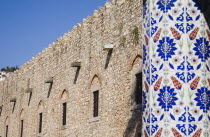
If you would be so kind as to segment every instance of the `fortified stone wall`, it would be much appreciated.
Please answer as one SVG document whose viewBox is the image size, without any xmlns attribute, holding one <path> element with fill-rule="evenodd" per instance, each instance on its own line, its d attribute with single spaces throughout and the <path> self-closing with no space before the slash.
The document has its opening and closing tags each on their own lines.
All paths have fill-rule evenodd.
<svg viewBox="0 0 210 137">
<path fill-rule="evenodd" d="M 90 136 L 99 137 L 136 136 L 140 130 L 136 131 L 139 127 L 139 119 L 135 117 L 140 113 L 134 110 L 135 105 L 133 97 L 135 79 L 134 78 L 135 73 L 141 71 L 141 29 L 142 24 L 141 13 L 142 7 L 141 0 L 113 0 L 106 3 L 104 7 L 101 7 L 94 12 L 93 16 L 86 18 L 69 32 L 65 34 L 36 56 L 26 63 L 17 71 L 11 75 L 4 81 L 0 83 L 0 105 L 2 109 L 0 109 L 0 137 L 6 137 L 6 126 L 8 126 L 8 137 L 16 137 L 20 136 L 21 124 L 21 120 L 24 120 L 23 133 L 23 137 L 33 137 L 37 136 L 52 137 L 85 137 Z M 92 117 L 93 91 L 99 89 L 99 116 L 95 118 Z M 67 126 L 61 126 L 62 116 L 62 103 L 67 101 Z M 42 133 L 38 135 L 38 118 L 41 111 L 43 114 L 43 120 Z M 102 46 L 113 43 L 114 47 L 112 51 L 104 51 Z M 81 69 L 71 67 L 71 62 L 81 62 Z M 53 77 L 53 85 L 43 82 L 49 78 L 49 77 Z M 26 93 L 27 89 L 32 89 L 32 93 Z M 16 100 L 16 103 L 10 102 L 11 99 Z"/>
</svg>

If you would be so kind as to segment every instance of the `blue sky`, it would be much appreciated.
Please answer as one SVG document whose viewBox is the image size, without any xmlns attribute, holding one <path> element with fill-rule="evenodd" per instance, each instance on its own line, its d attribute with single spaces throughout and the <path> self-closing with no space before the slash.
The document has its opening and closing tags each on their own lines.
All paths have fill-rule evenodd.
<svg viewBox="0 0 210 137">
<path fill-rule="evenodd" d="M 50 44 L 65 33 L 72 29 L 72 27 L 78 23 L 82 23 L 82 19 L 92 15 L 94 10 L 100 6 L 104 6 L 104 5 L 107 0 L 0 0 L 0 63 L 0 68 L 8 66 L 14 66 L 18 65 L 19 67 L 29 60 L 38 53 L 40 52 Z"/>
</svg>

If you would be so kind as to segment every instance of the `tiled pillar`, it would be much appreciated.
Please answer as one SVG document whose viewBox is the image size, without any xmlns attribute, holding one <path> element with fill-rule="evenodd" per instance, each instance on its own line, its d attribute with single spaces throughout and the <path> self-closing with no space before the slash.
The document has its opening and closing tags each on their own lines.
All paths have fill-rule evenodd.
<svg viewBox="0 0 210 137">
<path fill-rule="evenodd" d="M 210 32 L 203 15 L 193 0 L 147 0 L 144 5 L 143 16 L 143 74 L 143 130 L 142 128 L 143 137 L 210 137 L 210 127 L 210 79 Z"/>
</svg>

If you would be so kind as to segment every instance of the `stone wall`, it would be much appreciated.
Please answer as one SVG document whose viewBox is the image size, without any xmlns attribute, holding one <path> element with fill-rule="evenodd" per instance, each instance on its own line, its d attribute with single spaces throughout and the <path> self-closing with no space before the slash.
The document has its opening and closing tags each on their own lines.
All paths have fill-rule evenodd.
<svg viewBox="0 0 210 137">
<path fill-rule="evenodd" d="M 30 137 L 40 136 L 51 137 L 84 137 L 91 136 L 98 137 L 137 136 L 136 129 L 139 123 L 135 117 L 140 112 L 132 111 L 135 106 L 132 96 L 133 90 L 132 81 L 134 81 L 132 75 L 136 70 L 141 69 L 141 27 L 142 23 L 141 14 L 142 7 L 141 0 L 113 0 L 106 3 L 104 7 L 100 7 L 98 10 L 94 11 L 93 16 L 85 18 L 82 23 L 74 27 L 73 30 L 65 34 L 36 56 L 26 63 L 17 71 L 11 75 L 4 81 L 0 83 L 0 106 L 2 106 L 2 110 L 0 118 L 0 136 L 5 137 L 6 131 L 6 125 L 8 125 L 8 137 L 16 137 L 20 136 L 20 121 L 24 120 L 23 136 Z M 96 119 L 92 117 L 92 92 L 99 88 L 99 115 Z M 67 101 L 67 125 L 63 127 L 61 123 L 62 117 L 61 108 L 64 101 Z M 43 112 L 43 125 L 42 134 L 38 134 L 38 120 L 39 112 Z M 103 47 L 106 43 L 115 45 L 112 51 L 104 51 Z M 50 77 L 53 77 L 53 82 L 50 94 L 49 92 L 50 84 L 43 82 Z M 79 69 L 70 66 L 72 62 L 81 62 L 81 68 Z M 16 103 L 10 102 L 11 98 L 16 98 Z M 25 93 L 28 89 L 32 89 L 32 93 Z"/>
</svg>

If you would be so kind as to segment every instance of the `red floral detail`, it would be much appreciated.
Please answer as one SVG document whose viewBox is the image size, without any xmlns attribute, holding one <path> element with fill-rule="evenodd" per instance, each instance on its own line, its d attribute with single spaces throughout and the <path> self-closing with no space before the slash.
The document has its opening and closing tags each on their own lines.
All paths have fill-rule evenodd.
<svg viewBox="0 0 210 137">
<path fill-rule="evenodd" d="M 160 28 L 155 35 L 153 40 L 155 41 L 153 42 L 157 42 L 159 40 L 162 29 L 163 28 Z"/>
<path fill-rule="evenodd" d="M 195 90 L 197 87 L 200 80 L 200 79 L 199 75 L 198 77 L 194 79 L 190 85 L 190 88 L 193 90 Z"/>
<path fill-rule="evenodd" d="M 149 137 L 145 129 L 144 131 L 145 137 Z"/>
<path fill-rule="evenodd" d="M 208 37 L 209 41 L 210 39 L 210 31 L 208 30 L 206 30 Z"/>
<path fill-rule="evenodd" d="M 197 26 L 190 34 L 189 37 L 191 40 L 194 40 L 196 37 L 198 33 L 199 29 Z"/>
<path fill-rule="evenodd" d="M 156 91 L 159 90 L 160 86 L 161 86 L 162 78 L 163 77 L 160 77 L 154 86 L 154 90 Z"/>
<path fill-rule="evenodd" d="M 197 114 L 198 112 L 198 110 L 194 110 L 194 113 Z"/>
<path fill-rule="evenodd" d="M 144 83 L 146 91 L 147 93 L 149 91 L 149 87 L 146 81 L 144 81 Z"/>
<path fill-rule="evenodd" d="M 172 33 L 172 35 L 173 35 L 175 39 L 179 40 L 181 38 L 181 34 L 174 28 L 170 27 L 170 29 Z"/>
<path fill-rule="evenodd" d="M 209 87 L 210 85 L 210 79 L 208 79 Z"/>
<path fill-rule="evenodd" d="M 163 128 L 161 128 L 161 130 L 160 128 L 154 137 L 161 137 L 162 132 Z"/>
<path fill-rule="evenodd" d="M 171 79 L 176 89 L 180 90 L 182 88 L 182 84 L 173 76 L 172 75 Z"/>
<path fill-rule="evenodd" d="M 203 129 L 198 129 L 194 134 L 192 137 L 200 137 L 202 130 Z"/>
<path fill-rule="evenodd" d="M 182 135 L 174 128 L 172 128 L 172 131 L 174 135 L 174 137 L 182 137 Z"/>
<path fill-rule="evenodd" d="M 146 45 L 148 45 L 149 41 L 148 37 L 146 35 L 144 36 L 145 38 Z"/>
</svg>

